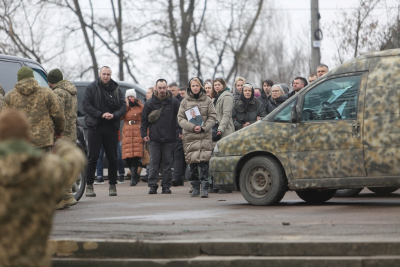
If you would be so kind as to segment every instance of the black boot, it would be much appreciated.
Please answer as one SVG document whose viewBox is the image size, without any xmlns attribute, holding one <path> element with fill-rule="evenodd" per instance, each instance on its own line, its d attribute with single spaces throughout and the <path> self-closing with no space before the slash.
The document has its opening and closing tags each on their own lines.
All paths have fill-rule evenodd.
<svg viewBox="0 0 400 267">
<path fill-rule="evenodd" d="M 208 181 L 202 181 L 201 184 L 201 198 L 208 198 L 208 189 L 209 185 Z"/>
<path fill-rule="evenodd" d="M 196 197 L 200 196 L 200 181 L 192 181 L 191 183 L 193 190 L 191 194 L 190 193 L 191 197 Z"/>
<path fill-rule="evenodd" d="M 136 177 L 135 179 L 137 172 L 137 167 L 133 167 L 131 170 L 131 177 L 130 186 L 136 186 L 137 182 L 136 184 Z"/>
</svg>

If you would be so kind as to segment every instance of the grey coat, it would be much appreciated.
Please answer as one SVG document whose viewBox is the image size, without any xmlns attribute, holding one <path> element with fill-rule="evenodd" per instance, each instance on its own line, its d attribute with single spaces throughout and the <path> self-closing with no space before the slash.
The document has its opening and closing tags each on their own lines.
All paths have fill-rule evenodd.
<svg viewBox="0 0 400 267">
<path fill-rule="evenodd" d="M 204 162 L 209 162 L 213 150 L 212 137 L 212 132 L 211 130 L 215 123 L 217 115 L 211 99 L 207 97 L 206 92 L 202 90 L 198 99 L 195 99 L 192 93 L 188 89 L 184 100 L 182 100 L 178 113 L 178 122 L 182 129 L 183 138 L 182 139 L 186 162 L 189 164 Z M 202 132 L 198 133 L 194 132 L 195 124 L 188 121 L 185 112 L 197 106 L 198 107 L 203 121 Z"/>
<path fill-rule="evenodd" d="M 264 105 L 258 99 L 254 97 L 250 102 L 247 111 L 244 111 L 244 109 L 245 103 L 241 100 L 234 101 L 236 102 L 235 103 L 232 116 L 234 125 L 236 130 L 242 129 L 244 124 L 247 122 L 251 124 L 257 121 L 257 117 L 263 117 L 267 115 Z"/>
<path fill-rule="evenodd" d="M 222 134 L 221 138 L 223 138 L 234 132 L 235 130 L 232 118 L 232 112 L 234 104 L 234 100 L 232 95 L 230 91 L 226 90 L 219 96 L 217 101 L 215 105 L 215 109 L 217 114 L 217 123 L 219 123 L 218 132 L 219 130 Z"/>
</svg>

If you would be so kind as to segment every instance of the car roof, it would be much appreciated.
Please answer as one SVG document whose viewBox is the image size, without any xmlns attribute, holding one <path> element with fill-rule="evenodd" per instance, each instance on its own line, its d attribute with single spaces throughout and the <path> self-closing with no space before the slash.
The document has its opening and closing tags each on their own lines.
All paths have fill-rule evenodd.
<svg viewBox="0 0 400 267">
<path fill-rule="evenodd" d="M 114 81 L 117 82 L 119 86 L 129 89 L 133 89 L 138 90 L 143 94 L 146 95 L 146 91 L 147 92 L 145 88 L 137 84 L 132 83 L 123 81 Z M 86 86 L 94 81 L 70 81 L 76 86 Z"/>
</svg>

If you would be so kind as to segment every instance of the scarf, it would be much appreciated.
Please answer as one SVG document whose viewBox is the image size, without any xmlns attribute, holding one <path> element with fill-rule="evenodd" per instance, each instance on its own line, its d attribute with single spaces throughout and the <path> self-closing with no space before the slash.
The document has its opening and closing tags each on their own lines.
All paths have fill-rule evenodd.
<svg viewBox="0 0 400 267">
<path fill-rule="evenodd" d="M 215 106 L 217 102 L 219 97 L 222 93 L 226 91 L 230 91 L 230 89 L 231 88 L 227 87 L 225 89 L 218 93 L 214 100 L 213 105 L 214 103 L 214 107 Z"/>
<path fill-rule="evenodd" d="M 136 106 L 140 106 L 137 100 L 138 99 L 134 99 L 134 101 L 129 100 L 129 106 L 132 107 Z"/>
</svg>

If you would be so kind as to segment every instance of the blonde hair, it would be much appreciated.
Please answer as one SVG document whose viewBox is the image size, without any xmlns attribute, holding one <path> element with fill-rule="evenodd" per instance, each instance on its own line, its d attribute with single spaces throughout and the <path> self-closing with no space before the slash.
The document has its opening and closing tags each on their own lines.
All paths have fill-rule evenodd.
<svg viewBox="0 0 400 267">
<path fill-rule="evenodd" d="M 237 81 L 244 81 L 242 82 L 246 83 L 246 79 L 242 77 L 239 76 L 235 78 L 235 82 L 234 83 L 236 88 L 236 85 Z"/>
<path fill-rule="evenodd" d="M 194 79 L 193 77 L 190 81 L 190 87 L 192 82 L 192 81 L 196 81 L 200 86 L 203 90 L 204 88 L 202 84 L 198 78 L 196 76 Z"/>
</svg>

